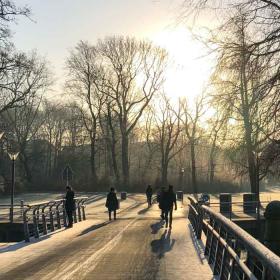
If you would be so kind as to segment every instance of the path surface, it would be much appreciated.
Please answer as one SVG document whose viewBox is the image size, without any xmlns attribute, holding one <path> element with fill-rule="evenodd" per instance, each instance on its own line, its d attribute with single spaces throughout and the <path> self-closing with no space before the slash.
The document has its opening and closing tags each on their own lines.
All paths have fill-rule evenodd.
<svg viewBox="0 0 280 280">
<path fill-rule="evenodd" d="M 144 196 L 136 195 L 128 198 L 126 202 L 121 204 L 122 210 L 118 216 L 118 220 L 111 223 L 107 222 L 107 216 L 104 210 L 104 199 L 90 205 L 86 211 L 89 211 L 88 220 L 74 225 L 73 229 L 62 230 L 46 237 L 43 241 L 28 244 L 22 243 L 0 248 L 0 279 L 13 280 L 19 279 L 44 280 L 51 279 L 55 280 L 78 279 L 122 280 L 177 279 L 188 279 L 192 280 L 201 279 L 213 279 L 211 270 L 203 256 L 201 245 L 195 242 L 191 228 L 186 217 L 187 207 L 179 203 L 178 211 L 174 212 L 174 220 L 172 230 L 165 229 L 159 219 L 159 210 L 156 204 L 151 209 L 146 209 Z"/>
</svg>

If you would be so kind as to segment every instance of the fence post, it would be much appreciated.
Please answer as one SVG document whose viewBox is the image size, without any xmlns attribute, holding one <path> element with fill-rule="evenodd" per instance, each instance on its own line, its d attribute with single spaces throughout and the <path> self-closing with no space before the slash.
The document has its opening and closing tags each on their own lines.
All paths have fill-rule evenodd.
<svg viewBox="0 0 280 280">
<path fill-rule="evenodd" d="M 24 200 L 21 200 L 20 203 L 21 210 L 20 213 L 22 214 L 20 214 L 23 219 L 24 207 Z"/>
<path fill-rule="evenodd" d="M 30 235 L 28 222 L 27 213 L 30 209 L 29 207 L 28 209 L 27 209 L 23 212 L 23 216 L 24 230 L 25 242 L 30 242 Z"/>
<path fill-rule="evenodd" d="M 203 219 L 203 211 L 202 207 L 198 205 L 197 210 L 198 214 L 197 221 L 197 239 L 199 239 L 200 241 L 202 233 Z"/>
<path fill-rule="evenodd" d="M 35 238 L 39 238 L 39 234 L 38 223 L 37 216 L 38 218 L 37 209 L 36 207 L 33 211 L 33 222 L 34 232 L 34 236 Z"/>
<path fill-rule="evenodd" d="M 59 229 L 61 229 L 61 224 L 60 217 L 59 206 L 63 203 L 59 202 L 56 206 L 56 213 L 57 227 Z"/>
<path fill-rule="evenodd" d="M 82 214 L 83 220 L 86 220 L 85 210 L 85 206 L 86 205 L 82 204 Z"/>
<path fill-rule="evenodd" d="M 83 201 L 80 201 L 76 204 L 78 204 L 78 220 L 79 222 L 82 221 L 81 214 L 81 202 Z"/>
<path fill-rule="evenodd" d="M 45 208 L 43 208 L 42 211 L 42 221 L 43 233 L 46 234 L 47 234 L 47 228 L 46 219 L 44 211 Z"/>
<path fill-rule="evenodd" d="M 65 199 L 63 202 L 63 219 L 64 227 L 68 226 L 67 225 L 66 215 L 65 204 Z"/>
<path fill-rule="evenodd" d="M 73 219 L 75 224 L 76 222 L 77 224 L 77 217 L 76 206 L 73 212 L 73 218 L 75 219 Z"/>
<path fill-rule="evenodd" d="M 49 211 L 50 215 L 50 229 L 52 233 L 55 229 L 54 226 L 54 222 L 52 208 L 55 204 L 55 203 L 51 205 L 49 209 L 50 213 Z"/>
</svg>

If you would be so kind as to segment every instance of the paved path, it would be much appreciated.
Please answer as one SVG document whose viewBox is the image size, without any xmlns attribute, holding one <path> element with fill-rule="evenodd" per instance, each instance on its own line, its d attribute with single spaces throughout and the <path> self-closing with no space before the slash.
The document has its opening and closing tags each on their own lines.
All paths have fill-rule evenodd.
<svg viewBox="0 0 280 280">
<path fill-rule="evenodd" d="M 186 216 L 186 207 L 180 204 L 174 216 L 173 230 L 165 229 L 159 219 L 159 211 L 157 205 L 147 210 L 143 196 L 134 196 L 134 202 L 127 206 L 127 210 L 120 212 L 118 220 L 110 223 L 107 222 L 103 204 L 100 208 L 89 208 L 95 212 L 89 215 L 90 219 L 77 225 L 73 229 L 63 230 L 50 236 L 39 242 L 29 244 L 13 245 L 6 249 L 0 249 L 0 279 L 10 280 L 23 279 L 39 280 L 58 279 L 62 280 L 73 279 L 127 280 L 172 279 L 188 279 L 192 280 L 201 279 L 213 279 L 211 270 L 203 256 L 201 244 L 195 242 L 192 231 Z"/>
</svg>

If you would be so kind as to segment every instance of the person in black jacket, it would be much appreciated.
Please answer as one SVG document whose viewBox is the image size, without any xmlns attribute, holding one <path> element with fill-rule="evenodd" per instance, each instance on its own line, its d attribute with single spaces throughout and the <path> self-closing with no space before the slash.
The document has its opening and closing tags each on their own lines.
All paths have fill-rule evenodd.
<svg viewBox="0 0 280 280">
<path fill-rule="evenodd" d="M 176 194 L 174 193 L 172 184 L 171 186 L 170 184 L 168 190 L 162 194 L 161 203 L 164 214 L 165 221 L 166 225 L 166 229 L 168 227 L 168 223 L 170 229 L 172 228 L 172 224 L 173 206 L 175 206 L 175 210 L 177 210 Z M 168 215 L 169 216 L 169 224 L 168 222 Z"/>
<path fill-rule="evenodd" d="M 66 189 L 65 205 L 66 215 L 67 213 L 68 223 L 67 228 L 69 228 L 73 227 L 73 212 L 75 209 L 75 202 L 74 198 L 75 196 L 74 192 L 70 186 L 67 186 Z"/>
<path fill-rule="evenodd" d="M 153 190 L 151 186 L 152 185 L 148 185 L 147 189 L 146 190 L 146 194 L 148 206 L 149 208 L 152 204 L 152 200 Z"/>
<path fill-rule="evenodd" d="M 108 208 L 109 216 L 109 220 L 111 220 L 111 213 L 113 210 L 114 214 L 114 220 L 116 220 L 116 211 L 119 207 L 118 206 L 118 200 L 116 195 L 115 190 L 114 188 L 111 188 L 109 193 L 108 193 L 105 206 Z"/>
<path fill-rule="evenodd" d="M 161 214 L 160 216 L 163 221 L 165 219 L 164 215 L 164 211 L 162 203 L 162 198 L 165 191 L 165 188 L 164 187 L 160 187 L 162 188 L 158 191 L 157 196 L 157 200 L 159 207 L 161 210 Z"/>
</svg>

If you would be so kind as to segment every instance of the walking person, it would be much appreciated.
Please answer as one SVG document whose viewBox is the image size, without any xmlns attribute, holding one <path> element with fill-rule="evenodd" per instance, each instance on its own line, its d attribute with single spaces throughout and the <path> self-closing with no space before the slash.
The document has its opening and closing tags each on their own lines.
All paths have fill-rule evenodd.
<svg viewBox="0 0 280 280">
<path fill-rule="evenodd" d="M 116 211 L 119 207 L 119 203 L 116 195 L 115 190 L 114 188 L 111 188 L 109 193 L 107 195 L 106 203 L 105 205 L 108 209 L 109 216 L 109 220 L 111 220 L 111 214 L 113 211 L 114 215 L 114 220 L 116 220 Z"/>
<path fill-rule="evenodd" d="M 147 189 L 146 190 L 146 194 L 148 206 L 149 208 L 152 204 L 152 200 L 153 190 L 151 186 L 152 185 L 148 185 Z"/>
<path fill-rule="evenodd" d="M 160 216 L 163 221 L 164 219 L 164 211 L 162 201 L 163 203 L 162 197 L 163 199 L 163 195 L 165 191 L 164 187 L 160 187 L 162 188 L 158 191 L 157 196 L 157 200 L 159 207 L 161 210 L 161 214 Z"/>
<path fill-rule="evenodd" d="M 73 211 L 75 211 L 75 199 L 74 201 L 75 194 L 71 187 L 69 186 L 66 187 L 65 205 L 65 210 L 67 215 L 68 223 L 66 227 L 68 228 L 72 228 L 73 226 Z"/>
<path fill-rule="evenodd" d="M 177 210 L 177 206 L 176 195 L 173 190 L 173 186 L 171 185 L 169 185 L 168 191 L 164 192 L 162 196 L 162 206 L 164 214 L 165 224 L 166 229 L 169 225 L 170 230 L 172 227 L 173 212 L 173 208 L 175 205 L 175 210 Z"/>
</svg>

